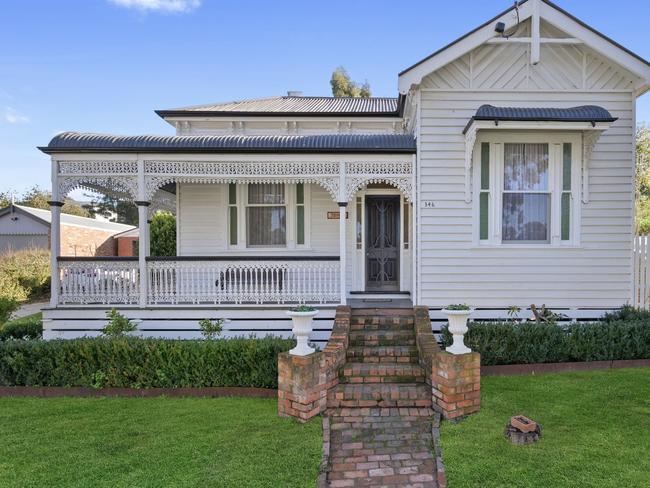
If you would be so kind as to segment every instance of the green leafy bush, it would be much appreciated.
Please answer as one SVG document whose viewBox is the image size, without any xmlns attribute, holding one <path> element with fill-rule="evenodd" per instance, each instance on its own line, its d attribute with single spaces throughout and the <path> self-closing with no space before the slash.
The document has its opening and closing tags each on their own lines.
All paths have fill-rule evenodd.
<svg viewBox="0 0 650 488">
<path fill-rule="evenodd" d="M 15 299 L 8 297 L 0 296 L 0 326 L 11 319 L 12 314 L 20 307 L 19 303 Z"/>
<path fill-rule="evenodd" d="M 606 322 L 612 322 L 622 320 L 627 321 L 642 320 L 646 320 L 650 325 L 650 311 L 645 309 L 637 308 L 630 305 L 626 305 L 613 312 L 608 313 L 603 316 L 602 320 Z"/>
<path fill-rule="evenodd" d="M 2 296 L 19 301 L 23 301 L 40 298 L 48 295 L 50 291 L 50 256 L 49 251 L 40 249 L 28 249 L 0 255 L 0 292 Z"/>
<path fill-rule="evenodd" d="M 107 312 L 106 315 L 109 320 L 106 326 L 102 329 L 102 333 L 106 336 L 111 337 L 119 337 L 124 335 L 129 332 L 137 331 L 137 326 L 114 308 Z"/>
<path fill-rule="evenodd" d="M 151 256 L 176 256 L 176 220 L 174 216 L 167 212 L 156 212 L 152 218 L 150 226 Z"/>
<path fill-rule="evenodd" d="M 199 321 L 199 326 L 201 330 L 201 333 L 205 339 L 210 340 L 214 340 L 221 334 L 223 327 L 224 319 L 211 320 L 206 318 Z"/>
<path fill-rule="evenodd" d="M 481 354 L 481 364 L 486 365 L 546 363 L 557 362 L 640 359 L 650 358 L 650 320 L 614 320 L 588 323 L 573 323 L 560 325 L 528 322 L 519 324 L 510 322 L 505 323 L 475 322 L 469 324 L 469 330 L 465 337 L 466 345 Z M 443 346 L 451 345 L 452 339 L 447 329 L 443 327 Z"/>
<path fill-rule="evenodd" d="M 200 387 L 235 386 L 277 388 L 277 354 L 290 349 L 296 344 L 293 340 L 270 337 L 259 339 L 240 338 L 214 341 L 193 340 L 144 339 L 128 337 L 107 338 L 41 341 L 8 341 L 0 343 L 0 386 L 66 386 L 150 388 L 155 387 Z"/>
<path fill-rule="evenodd" d="M 3 325 L 0 325 L 0 341 L 11 339 L 40 339 L 42 336 L 42 315 L 39 313 L 8 322 Z"/>
</svg>

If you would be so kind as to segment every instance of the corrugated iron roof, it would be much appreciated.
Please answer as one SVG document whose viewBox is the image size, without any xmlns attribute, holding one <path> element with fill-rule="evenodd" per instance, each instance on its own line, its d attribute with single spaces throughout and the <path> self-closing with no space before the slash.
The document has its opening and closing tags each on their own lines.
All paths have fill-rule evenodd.
<svg viewBox="0 0 650 488">
<path fill-rule="evenodd" d="M 414 153 L 416 149 L 415 140 L 412 135 L 402 134 L 335 134 L 313 135 L 214 135 L 180 136 L 122 136 L 105 134 L 66 132 L 54 137 L 46 147 L 39 148 L 45 153 L 66 152 L 219 152 L 273 152 L 296 153 L 334 152 L 357 153 Z"/>
<path fill-rule="evenodd" d="M 157 110 L 156 113 L 162 117 L 178 115 L 189 116 L 251 115 L 332 115 L 399 116 L 399 99 L 388 97 L 372 97 L 368 98 L 354 97 L 316 97 L 294 96 L 281 96 L 279 97 L 272 97 L 193 106 L 164 110 Z"/>
<path fill-rule="evenodd" d="M 484 105 L 479 108 L 474 116 L 474 120 L 505 120 L 528 121 L 562 121 L 585 122 L 612 122 L 616 120 L 607 110 L 602 107 L 591 105 L 568 108 L 514 107 L 498 107 L 490 105 Z"/>
<path fill-rule="evenodd" d="M 498 107 L 490 105 L 482 105 L 472 117 L 467 124 L 463 132 L 467 132 L 473 121 L 477 120 L 498 121 L 530 121 L 553 122 L 588 122 L 592 123 L 603 122 L 613 122 L 618 119 L 612 116 L 609 111 L 599 106 L 590 105 L 567 108 L 520 107 Z"/>
</svg>

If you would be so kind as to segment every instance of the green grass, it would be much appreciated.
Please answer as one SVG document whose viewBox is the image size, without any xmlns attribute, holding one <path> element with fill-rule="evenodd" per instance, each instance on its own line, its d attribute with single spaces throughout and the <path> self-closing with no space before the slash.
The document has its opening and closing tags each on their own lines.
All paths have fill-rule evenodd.
<svg viewBox="0 0 650 488">
<path fill-rule="evenodd" d="M 321 455 L 321 422 L 317 419 L 302 426 L 293 420 L 277 418 L 277 401 L 268 399 L 218 398 L 49 398 L 0 398 L 0 487 L 112 487 L 313 487 Z"/>
<path fill-rule="evenodd" d="M 650 369 L 629 369 L 579 373 L 553 374 L 538 376 L 486 377 L 482 379 L 482 411 L 456 424 L 444 421 L 441 430 L 441 439 L 449 486 L 453 488 L 468 487 L 541 487 L 546 488 L 569 487 L 631 487 L 650 486 Z M 502 434 L 510 415 L 525 414 L 543 426 L 541 441 L 531 446 L 513 446 Z"/>
</svg>

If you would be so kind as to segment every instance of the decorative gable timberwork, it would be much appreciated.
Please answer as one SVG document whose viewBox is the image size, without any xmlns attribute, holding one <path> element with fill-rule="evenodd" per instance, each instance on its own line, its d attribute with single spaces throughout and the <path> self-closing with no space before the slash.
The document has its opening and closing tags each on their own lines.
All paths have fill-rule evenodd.
<svg viewBox="0 0 650 488">
<path fill-rule="evenodd" d="M 540 63 L 531 65 L 530 44 L 519 41 L 529 37 L 530 21 L 525 21 L 515 35 L 507 39 L 495 38 L 495 42 L 489 42 L 478 47 L 427 76 L 422 81 L 421 87 L 426 89 L 443 90 L 613 90 L 632 90 L 641 80 L 633 74 L 597 53 L 585 45 L 574 43 L 569 36 L 545 21 L 541 21 L 540 34 L 542 39 L 556 39 L 558 43 L 541 43 Z"/>
</svg>

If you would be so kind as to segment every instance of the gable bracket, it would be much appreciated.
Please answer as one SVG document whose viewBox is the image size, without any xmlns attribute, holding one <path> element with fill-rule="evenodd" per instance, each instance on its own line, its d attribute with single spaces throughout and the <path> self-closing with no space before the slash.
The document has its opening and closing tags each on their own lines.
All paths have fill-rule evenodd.
<svg viewBox="0 0 650 488">
<path fill-rule="evenodd" d="M 587 130 L 582 132 L 583 136 L 582 159 L 582 203 L 586 204 L 589 203 L 589 165 L 594 147 L 604 131 L 596 129 L 594 130 Z"/>
</svg>

